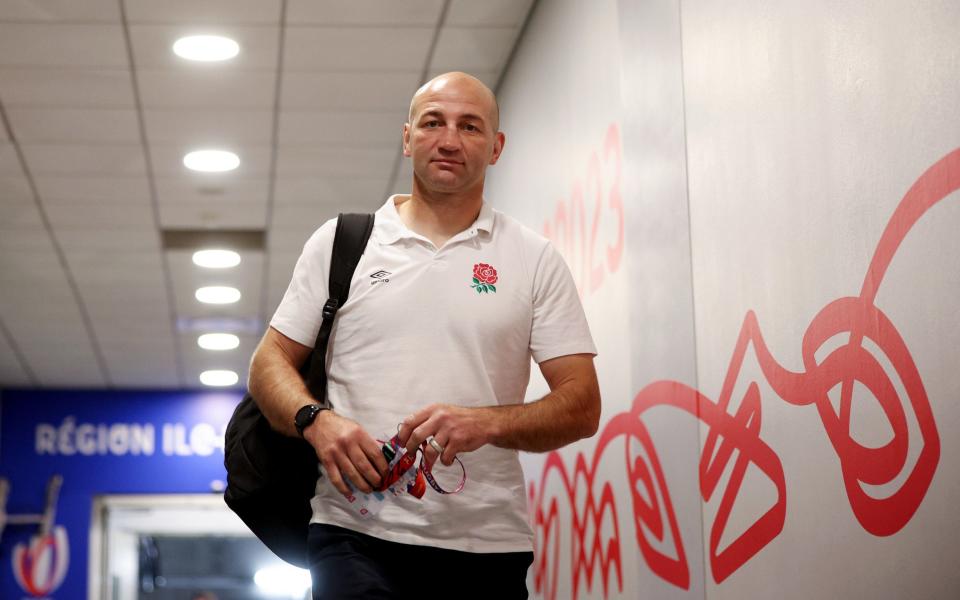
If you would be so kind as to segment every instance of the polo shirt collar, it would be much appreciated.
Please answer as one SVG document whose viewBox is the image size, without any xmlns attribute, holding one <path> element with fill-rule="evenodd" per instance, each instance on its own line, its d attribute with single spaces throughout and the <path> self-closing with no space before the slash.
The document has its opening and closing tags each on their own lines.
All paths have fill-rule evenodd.
<svg viewBox="0 0 960 600">
<path fill-rule="evenodd" d="M 400 218 L 396 207 L 395 200 L 400 195 L 394 195 L 389 197 L 383 206 L 376 211 L 376 238 L 383 244 L 391 244 L 401 239 L 422 239 L 422 237 L 406 227 Z M 476 232 L 483 231 L 489 234 L 492 230 L 494 222 L 494 211 L 487 202 L 483 201 L 478 217 L 468 230 L 467 234 L 472 235 Z M 463 235 L 459 233 L 456 237 Z"/>
</svg>

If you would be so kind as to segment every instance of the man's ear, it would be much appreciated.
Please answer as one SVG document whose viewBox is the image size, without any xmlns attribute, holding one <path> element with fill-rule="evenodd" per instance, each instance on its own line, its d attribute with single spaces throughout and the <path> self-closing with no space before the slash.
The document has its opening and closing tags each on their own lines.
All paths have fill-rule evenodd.
<svg viewBox="0 0 960 600">
<path fill-rule="evenodd" d="M 491 158 L 489 164 L 489 165 L 493 165 L 497 163 L 502 152 L 505 142 L 505 137 L 504 133 L 497 131 L 496 137 Z"/>
<path fill-rule="evenodd" d="M 403 153 L 404 156 L 409 157 L 411 156 L 409 145 L 410 133 L 410 124 L 405 122 L 403 129 L 402 137 Z"/>
</svg>

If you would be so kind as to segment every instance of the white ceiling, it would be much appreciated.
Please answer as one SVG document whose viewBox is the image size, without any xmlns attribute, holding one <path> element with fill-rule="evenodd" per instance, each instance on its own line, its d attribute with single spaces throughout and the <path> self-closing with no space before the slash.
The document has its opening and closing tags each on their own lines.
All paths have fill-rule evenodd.
<svg viewBox="0 0 960 600">
<path fill-rule="evenodd" d="M 0 1 L 0 387 L 199 388 L 198 373 L 214 367 L 235 370 L 245 382 L 249 357 L 282 295 L 302 244 L 315 228 L 340 211 L 373 211 L 389 193 L 409 190 L 410 170 L 399 151 L 400 133 L 411 93 L 425 80 L 447 70 L 467 70 L 495 88 L 534 0 L 20 0 Z M 162 230 L 264 230 L 266 250 L 242 251 L 242 265 L 222 273 L 193 266 L 190 251 L 162 249 Z M 214 33 L 232 36 L 241 46 L 241 54 L 229 63 L 199 64 L 181 60 L 170 51 L 176 38 L 193 33 Z M 228 148 L 241 156 L 242 166 L 229 174 L 205 175 L 187 171 L 180 161 L 187 151 L 207 146 Z M 233 284 L 244 294 L 239 303 L 225 307 L 202 305 L 192 297 L 197 286 Z M 198 334 L 231 329 L 242 338 L 237 350 L 214 353 L 197 348 Z M 217 329 L 197 319 L 219 318 Z"/>
</svg>

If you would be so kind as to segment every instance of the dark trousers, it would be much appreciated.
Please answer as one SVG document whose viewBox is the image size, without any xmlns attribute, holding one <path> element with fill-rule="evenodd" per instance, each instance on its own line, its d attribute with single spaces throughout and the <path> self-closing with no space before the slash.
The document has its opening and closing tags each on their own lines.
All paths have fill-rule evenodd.
<svg viewBox="0 0 960 600">
<path fill-rule="evenodd" d="M 472 553 L 390 542 L 331 525 L 311 524 L 309 528 L 309 558 L 314 600 L 452 598 L 526 599 L 528 595 L 526 585 L 526 573 L 533 560 L 533 552 L 495 553 Z"/>
</svg>

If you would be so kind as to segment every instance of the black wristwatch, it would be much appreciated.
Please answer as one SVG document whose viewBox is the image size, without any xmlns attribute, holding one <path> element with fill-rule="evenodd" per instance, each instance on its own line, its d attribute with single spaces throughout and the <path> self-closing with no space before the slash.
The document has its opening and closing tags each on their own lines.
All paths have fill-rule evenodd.
<svg viewBox="0 0 960 600">
<path fill-rule="evenodd" d="M 316 403 L 312 403 L 304 406 L 299 409 L 295 415 L 294 422 L 296 429 L 301 437 L 303 437 L 303 432 L 316 418 L 319 413 L 325 410 L 331 410 L 330 406 L 325 406 Z"/>
</svg>

